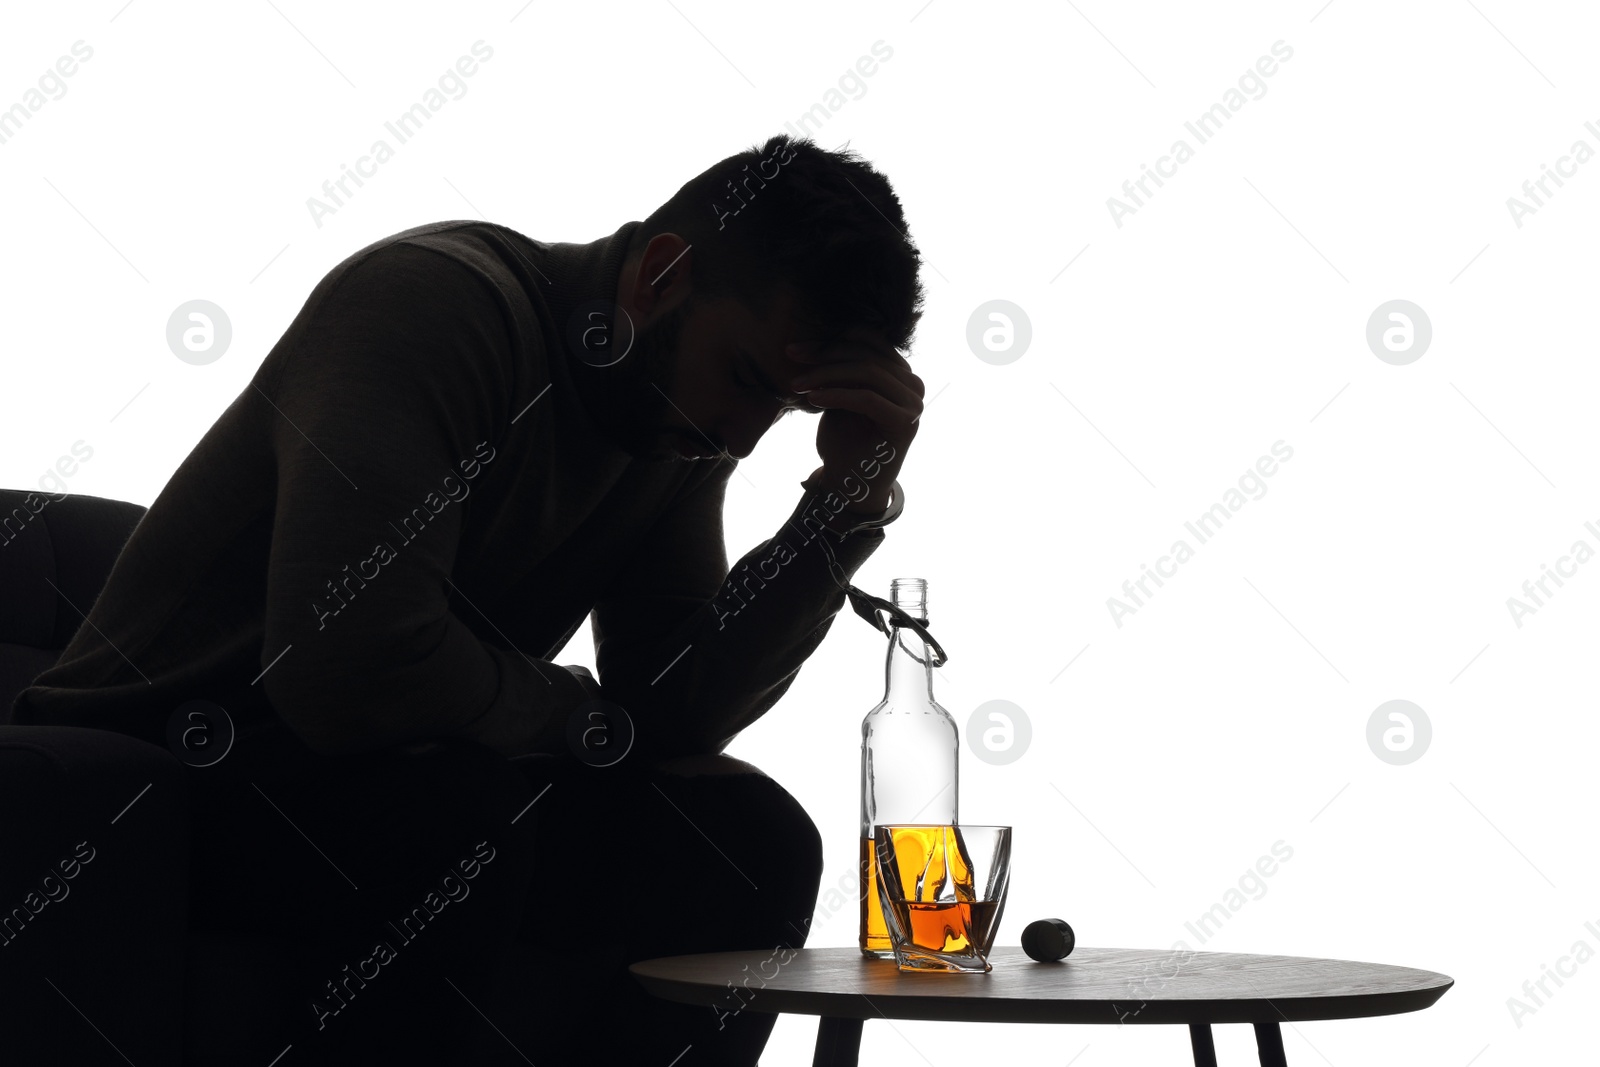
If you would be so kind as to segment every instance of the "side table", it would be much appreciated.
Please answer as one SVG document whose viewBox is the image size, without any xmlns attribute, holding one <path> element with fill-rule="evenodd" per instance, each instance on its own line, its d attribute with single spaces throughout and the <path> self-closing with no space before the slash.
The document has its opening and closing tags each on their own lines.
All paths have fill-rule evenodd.
<svg viewBox="0 0 1600 1067">
<path fill-rule="evenodd" d="M 1287 956 L 1079 947 L 1067 959 L 1054 963 L 1035 963 L 1017 947 L 997 947 L 988 958 L 994 969 L 986 974 L 901 973 L 892 961 L 867 959 L 855 948 L 798 949 L 783 963 L 768 950 L 701 954 L 635 962 L 629 969 L 651 994 L 671 1001 L 734 1010 L 819 1015 L 815 1067 L 855 1067 L 864 1021 L 870 1019 L 1093 1024 L 1188 1024 L 1196 1067 L 1217 1067 L 1211 1024 L 1248 1023 L 1254 1026 L 1262 1067 L 1287 1067 L 1279 1023 L 1364 1017 L 1419 1011 L 1437 1002 L 1454 980 L 1434 972 L 1381 964 Z"/>
</svg>

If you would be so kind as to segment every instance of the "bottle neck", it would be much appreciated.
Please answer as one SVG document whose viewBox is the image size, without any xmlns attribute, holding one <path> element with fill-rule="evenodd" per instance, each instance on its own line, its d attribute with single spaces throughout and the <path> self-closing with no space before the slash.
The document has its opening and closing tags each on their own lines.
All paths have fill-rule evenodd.
<svg viewBox="0 0 1600 1067">
<path fill-rule="evenodd" d="M 886 665 L 886 680 L 885 703 L 914 702 L 933 703 L 932 684 L 931 650 L 921 636 L 914 630 L 891 624 L 889 648 Z"/>
</svg>

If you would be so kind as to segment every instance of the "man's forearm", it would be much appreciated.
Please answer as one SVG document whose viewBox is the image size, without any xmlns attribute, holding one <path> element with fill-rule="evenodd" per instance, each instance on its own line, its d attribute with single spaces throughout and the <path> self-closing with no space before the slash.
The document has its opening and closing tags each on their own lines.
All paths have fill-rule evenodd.
<svg viewBox="0 0 1600 1067">
<path fill-rule="evenodd" d="M 843 535 L 860 526 L 861 523 L 879 519 L 889 513 L 894 503 L 892 497 L 880 506 L 858 506 L 848 502 L 837 512 L 832 515 L 825 524 L 828 529 L 837 535 Z"/>
<path fill-rule="evenodd" d="M 801 666 L 821 642 L 845 599 L 845 584 L 885 537 L 879 529 L 865 530 L 842 536 L 830 526 L 836 520 L 848 527 L 861 522 L 861 515 L 837 519 L 844 500 L 836 496 L 830 504 L 822 492 L 809 492 L 775 536 L 755 548 L 734 565 L 716 596 L 670 636 L 652 642 L 649 648 L 609 652 L 604 642 L 598 651 L 607 695 L 628 709 L 643 733 L 651 734 L 662 751 L 715 751 L 770 709 L 787 690 Z"/>
</svg>

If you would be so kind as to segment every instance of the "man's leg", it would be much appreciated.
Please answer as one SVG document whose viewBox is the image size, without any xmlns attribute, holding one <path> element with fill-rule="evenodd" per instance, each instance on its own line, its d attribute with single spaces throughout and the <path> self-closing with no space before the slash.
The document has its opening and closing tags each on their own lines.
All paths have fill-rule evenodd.
<svg viewBox="0 0 1600 1067">
<path fill-rule="evenodd" d="M 538 877 L 530 894 L 505 989 L 532 990 L 531 1003 L 499 1005 L 507 1033 L 482 1046 L 482 1063 L 523 1063 L 507 1046 L 511 1042 L 538 1064 L 754 1065 L 777 1017 L 745 1008 L 759 1004 L 759 986 L 785 962 L 784 950 L 803 946 L 821 879 L 821 836 L 803 808 L 781 785 L 761 774 L 680 774 L 586 767 L 566 759 L 514 760 L 526 769 L 535 794 L 549 787 L 535 806 Z M 720 1007 L 692 1007 L 654 998 L 626 971 L 629 963 L 660 956 L 735 950 L 765 950 L 772 959 L 763 966 L 727 975 L 729 989 Z"/>
<path fill-rule="evenodd" d="M 226 1061 L 268 1063 L 292 1044 L 282 1063 L 299 1065 L 367 1062 L 449 1064 L 467 1029 L 482 1023 L 474 1005 L 487 1000 L 494 971 L 516 925 L 536 869 L 531 827 L 511 822 L 532 798 L 526 778 L 500 755 L 467 741 L 454 741 L 352 756 L 260 758 L 237 752 L 215 767 L 195 768 L 192 922 L 197 927 L 292 948 L 291 988 L 279 991 L 280 1022 L 244 1039 L 228 1034 L 227 990 L 205 990 L 214 1017 L 203 1021 L 216 1037 L 252 1047 L 227 1047 Z M 237 1005 L 238 1015 L 250 1015 L 252 1005 Z"/>
</svg>

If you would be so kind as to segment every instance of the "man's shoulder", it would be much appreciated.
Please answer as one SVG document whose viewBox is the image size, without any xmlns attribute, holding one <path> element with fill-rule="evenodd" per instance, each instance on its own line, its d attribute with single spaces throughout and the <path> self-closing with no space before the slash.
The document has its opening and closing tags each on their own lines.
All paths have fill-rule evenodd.
<svg viewBox="0 0 1600 1067">
<path fill-rule="evenodd" d="M 538 328 L 526 328 L 535 312 L 525 283 L 504 260 L 532 252 L 510 251 L 510 241 L 532 243 L 505 228 L 472 220 L 429 223 L 392 234 L 353 253 L 323 276 L 267 361 L 274 379 L 283 374 L 355 373 L 377 355 L 383 368 L 421 381 L 448 368 L 476 367 L 496 380 L 510 379 L 517 365 L 536 357 Z"/>
<path fill-rule="evenodd" d="M 409 262 L 444 276 L 467 271 L 493 281 L 500 288 L 519 284 L 522 272 L 516 267 L 534 268 L 534 262 L 547 252 L 549 246 L 502 225 L 478 220 L 452 220 L 424 224 L 386 236 L 353 253 L 329 272 L 330 278 L 348 274 L 358 267 L 381 264 L 387 267 Z"/>
<path fill-rule="evenodd" d="M 492 306 L 518 313 L 529 305 L 529 276 L 537 277 L 537 262 L 549 247 L 501 225 L 478 221 L 445 221 L 418 226 L 383 237 L 347 257 L 326 273 L 307 299 L 306 313 L 324 318 L 405 317 L 451 310 L 455 319 L 482 313 Z"/>
<path fill-rule="evenodd" d="M 504 266 L 508 255 L 514 263 L 527 256 L 543 255 L 549 249 L 547 244 L 522 234 L 508 226 L 481 220 L 454 220 L 421 225 L 392 235 L 376 245 L 392 244 L 425 248 L 464 262 L 478 264 L 486 262 Z"/>
</svg>

